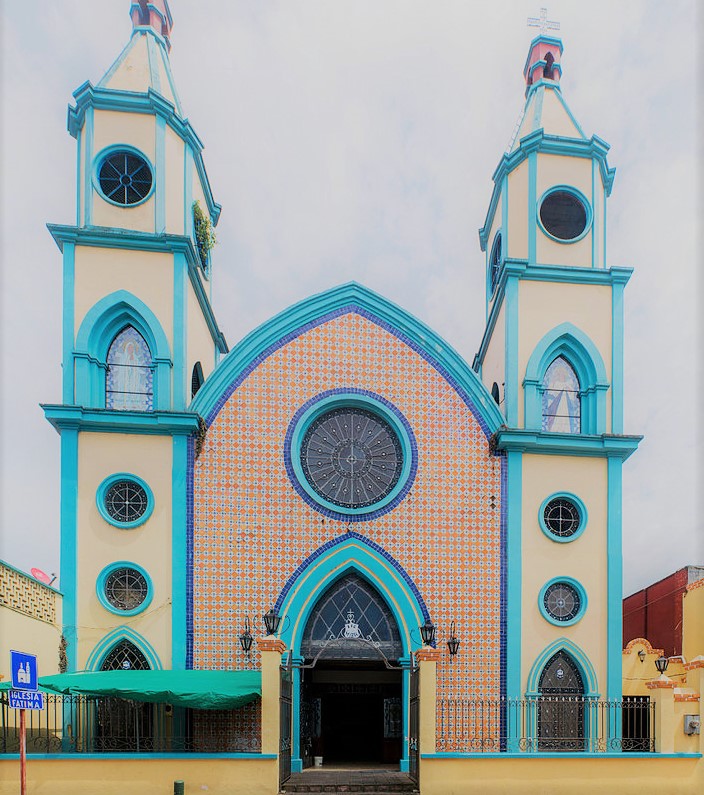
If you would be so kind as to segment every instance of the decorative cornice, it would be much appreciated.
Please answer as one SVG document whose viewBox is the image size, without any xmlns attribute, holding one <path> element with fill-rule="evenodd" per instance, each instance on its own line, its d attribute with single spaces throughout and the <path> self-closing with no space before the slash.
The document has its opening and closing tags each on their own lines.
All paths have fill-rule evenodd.
<svg viewBox="0 0 704 795">
<path fill-rule="evenodd" d="M 613 457 L 625 460 L 636 450 L 643 436 L 602 434 L 597 435 L 558 433 L 521 429 L 502 428 L 495 433 L 496 448 L 500 450 L 528 453 L 598 457 Z"/>
<path fill-rule="evenodd" d="M 261 652 L 275 652 L 281 655 L 286 651 L 286 645 L 283 640 L 276 638 L 266 637 L 257 640 L 257 644 Z"/>
<path fill-rule="evenodd" d="M 623 650 L 622 654 L 629 654 L 636 646 L 640 645 L 644 647 L 645 654 L 660 656 L 664 654 L 664 649 L 657 649 L 653 648 L 649 641 L 644 638 L 635 638 L 630 641 Z"/>
<path fill-rule="evenodd" d="M 200 415 L 190 412 L 173 412 L 165 411 L 145 412 L 87 408 L 74 405 L 48 404 L 40 404 L 46 418 L 60 434 L 64 429 L 83 431 L 109 433 L 124 433 L 172 436 L 194 434 L 198 429 Z"/>
<path fill-rule="evenodd" d="M 439 648 L 434 648 L 429 646 L 425 646 L 415 652 L 417 662 L 436 662 L 440 660 L 441 656 L 441 652 Z"/>
<path fill-rule="evenodd" d="M 650 690 L 663 689 L 675 689 L 676 684 L 673 680 L 663 674 L 659 678 L 645 682 L 645 686 Z"/>
</svg>

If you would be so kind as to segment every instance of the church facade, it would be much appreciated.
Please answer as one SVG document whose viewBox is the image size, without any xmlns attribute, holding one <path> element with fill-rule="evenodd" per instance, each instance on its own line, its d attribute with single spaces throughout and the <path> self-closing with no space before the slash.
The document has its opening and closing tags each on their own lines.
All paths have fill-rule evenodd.
<svg viewBox="0 0 704 795">
<path fill-rule="evenodd" d="M 571 750 L 587 750 L 597 725 L 579 709 L 556 729 L 554 711 L 534 712 L 532 729 L 517 725 L 502 705 L 554 697 L 593 703 L 622 698 L 621 464 L 637 447 L 640 437 L 624 435 L 623 396 L 624 291 L 632 270 L 611 265 L 607 251 L 607 204 L 614 178 L 605 141 L 584 134 L 560 90 L 562 43 L 543 32 L 532 41 L 525 65 L 525 110 L 516 136 L 494 172 L 494 187 L 479 241 L 486 256 L 486 327 L 473 363 L 465 361 L 429 327 L 383 297 L 354 282 L 311 297 L 273 317 L 229 350 L 211 307 L 212 232 L 221 210 L 211 191 L 202 155 L 203 144 L 183 113 L 168 62 L 172 17 L 166 1 L 131 3 L 132 37 L 102 81 L 78 87 L 67 125 L 77 147 L 76 224 L 48 226 L 64 258 L 62 402 L 42 406 L 61 439 L 61 586 L 68 672 L 143 669 L 169 671 L 259 669 L 262 649 L 277 639 L 291 682 L 290 767 L 299 772 L 319 757 L 333 762 L 394 764 L 412 770 L 417 744 L 412 707 L 417 653 L 436 663 L 436 748 L 446 752 L 466 751 L 451 705 L 482 701 L 496 705 L 485 723 L 498 751 L 517 751 L 528 730 L 538 750 L 556 750 L 565 733 Z M 254 701 L 223 721 L 239 752 L 259 753 L 263 746 L 261 702 Z"/>
</svg>

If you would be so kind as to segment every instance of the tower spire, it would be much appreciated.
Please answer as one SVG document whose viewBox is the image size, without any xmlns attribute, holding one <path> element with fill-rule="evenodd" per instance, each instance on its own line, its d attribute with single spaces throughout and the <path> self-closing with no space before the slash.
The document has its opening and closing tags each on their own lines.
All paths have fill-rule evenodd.
<svg viewBox="0 0 704 795">
<path fill-rule="evenodd" d="M 164 39 L 168 50 L 171 50 L 170 37 L 173 26 L 173 19 L 169 7 L 168 0 L 133 0 L 130 7 L 130 15 L 134 29 L 141 27 L 150 27 L 160 36 Z"/>
</svg>

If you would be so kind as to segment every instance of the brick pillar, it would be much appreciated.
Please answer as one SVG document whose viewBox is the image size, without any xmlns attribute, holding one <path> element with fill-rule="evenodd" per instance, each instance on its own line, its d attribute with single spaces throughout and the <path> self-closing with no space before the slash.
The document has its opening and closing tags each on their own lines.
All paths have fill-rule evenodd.
<svg viewBox="0 0 704 795">
<path fill-rule="evenodd" d="M 675 734 L 676 728 L 675 721 L 674 692 L 675 682 L 663 674 L 659 678 L 646 682 L 646 686 L 651 692 L 651 699 L 655 705 L 655 753 L 674 753 Z"/>
</svg>

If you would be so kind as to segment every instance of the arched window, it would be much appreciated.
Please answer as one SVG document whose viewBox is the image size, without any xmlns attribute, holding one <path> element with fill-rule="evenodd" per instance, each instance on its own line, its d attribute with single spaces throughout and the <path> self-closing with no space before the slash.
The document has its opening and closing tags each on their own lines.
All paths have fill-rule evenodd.
<svg viewBox="0 0 704 795">
<path fill-rule="evenodd" d="M 546 57 L 546 63 L 543 72 L 543 77 L 550 79 L 552 79 L 553 75 L 553 69 L 554 57 L 552 53 L 548 53 Z"/>
<path fill-rule="evenodd" d="M 100 671 L 125 670 L 149 670 L 150 666 L 144 653 L 133 643 L 125 639 L 113 646 L 104 659 Z"/>
<path fill-rule="evenodd" d="M 565 650 L 558 650 L 546 663 L 541 674 L 539 682 L 538 717 L 538 746 L 540 751 L 583 751 L 585 747 L 585 691 L 583 678 L 575 662 Z"/>
<path fill-rule="evenodd" d="M 107 358 L 106 389 L 106 408 L 124 411 L 134 410 L 139 411 L 153 411 L 153 376 L 152 357 L 148 346 L 141 334 L 132 326 L 127 326 L 117 334 L 109 348 Z"/>
<path fill-rule="evenodd" d="M 204 377 L 201 362 L 197 361 L 194 366 L 192 372 L 191 386 L 192 398 L 196 395 L 204 381 Z"/>
<path fill-rule="evenodd" d="M 558 356 L 548 367 L 543 378 L 542 389 L 542 430 L 547 431 L 567 433 L 580 433 L 581 426 L 580 384 L 574 369 L 564 357 Z"/>
</svg>

